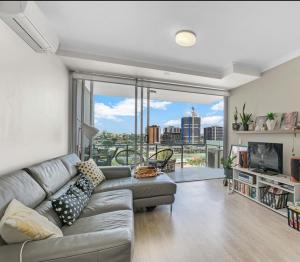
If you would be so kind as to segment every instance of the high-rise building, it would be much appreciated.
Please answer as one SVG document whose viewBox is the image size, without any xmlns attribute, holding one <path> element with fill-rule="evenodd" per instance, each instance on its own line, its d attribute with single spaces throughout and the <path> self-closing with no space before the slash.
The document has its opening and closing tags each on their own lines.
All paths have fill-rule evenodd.
<svg viewBox="0 0 300 262">
<path fill-rule="evenodd" d="M 151 125 L 153 126 L 149 126 L 146 130 L 147 138 L 147 143 L 150 144 L 155 144 L 160 142 L 160 127 L 156 125 Z"/>
<path fill-rule="evenodd" d="M 181 132 L 182 142 L 185 144 L 196 144 L 200 143 L 200 138 L 201 122 L 201 118 L 198 116 L 197 115 L 193 107 L 191 116 L 181 118 Z"/>
<path fill-rule="evenodd" d="M 180 144 L 182 143 L 181 138 L 181 128 L 176 127 L 172 126 L 170 126 L 165 128 L 164 128 L 162 137 L 161 138 L 161 144 L 170 145 L 176 144 Z"/>
<path fill-rule="evenodd" d="M 204 128 L 204 142 L 206 142 L 208 140 L 217 140 L 222 141 L 223 139 L 224 132 L 223 127 L 217 126 L 210 126 L 212 127 L 208 127 Z"/>
</svg>

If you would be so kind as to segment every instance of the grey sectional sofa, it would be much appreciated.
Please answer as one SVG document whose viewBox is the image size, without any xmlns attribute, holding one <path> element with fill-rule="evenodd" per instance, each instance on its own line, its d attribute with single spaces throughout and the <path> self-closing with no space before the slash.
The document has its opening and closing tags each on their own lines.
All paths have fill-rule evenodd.
<svg viewBox="0 0 300 262">
<path fill-rule="evenodd" d="M 66 262 L 89 261 L 122 262 L 131 261 L 133 250 L 134 228 L 134 218 L 133 209 L 173 203 L 177 185 L 165 175 L 144 179 L 136 179 L 132 177 L 129 167 L 107 167 L 101 168 L 107 180 L 99 185 L 95 190 L 90 201 L 76 222 L 71 226 L 63 226 L 52 208 L 51 201 L 62 194 L 79 178 L 74 164 L 80 161 L 74 153 L 65 156 L 47 161 L 0 177 L 0 220 L 3 215 L 8 204 L 14 198 L 39 212 L 62 229 L 64 237 L 30 242 L 26 244 L 23 253 L 23 262 L 45 261 Z M 19 254 L 21 243 L 7 245 L 0 237 L 0 262 L 12 262 L 19 261 Z"/>
</svg>

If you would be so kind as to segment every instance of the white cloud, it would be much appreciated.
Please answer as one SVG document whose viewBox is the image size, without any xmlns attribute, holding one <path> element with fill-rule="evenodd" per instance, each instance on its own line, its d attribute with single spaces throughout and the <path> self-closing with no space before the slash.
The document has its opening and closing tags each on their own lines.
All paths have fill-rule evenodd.
<svg viewBox="0 0 300 262">
<path fill-rule="evenodd" d="M 222 100 L 220 101 L 216 104 L 211 107 L 211 110 L 216 111 L 222 111 L 224 108 L 224 101 Z"/>
<path fill-rule="evenodd" d="M 127 98 L 114 105 L 109 105 L 102 103 L 95 103 L 95 119 L 108 119 L 117 121 L 121 121 L 122 120 L 118 117 L 132 116 L 133 117 L 135 113 L 135 100 L 132 98 Z M 165 110 L 166 110 L 168 105 L 172 103 L 171 102 L 163 101 L 157 101 L 151 100 L 150 103 L 150 107 L 154 109 Z M 140 101 L 138 101 L 138 112 L 140 112 Z M 146 109 L 146 100 L 144 100 L 144 106 Z"/>
<path fill-rule="evenodd" d="M 166 110 L 168 105 L 172 103 L 171 102 L 165 101 L 158 101 L 150 100 L 150 107 L 154 109 Z M 144 105 L 146 102 L 147 101 L 144 101 Z"/>
<path fill-rule="evenodd" d="M 177 127 L 181 125 L 181 120 L 169 120 L 165 122 L 164 125 L 165 126 L 173 126 Z"/>
<path fill-rule="evenodd" d="M 212 125 L 222 125 L 223 123 L 223 116 L 205 116 L 207 117 L 202 117 L 201 120 L 201 125 L 207 125 L 211 126 Z"/>
</svg>

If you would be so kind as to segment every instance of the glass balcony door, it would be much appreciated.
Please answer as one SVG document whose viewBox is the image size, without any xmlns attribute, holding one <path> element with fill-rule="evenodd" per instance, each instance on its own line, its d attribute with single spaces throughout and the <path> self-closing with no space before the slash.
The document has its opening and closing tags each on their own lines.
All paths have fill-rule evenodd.
<svg viewBox="0 0 300 262">
<path fill-rule="evenodd" d="M 218 129 L 223 130 L 223 111 L 222 107 L 223 97 L 219 96 L 183 92 L 172 90 L 155 88 L 142 81 L 132 80 L 127 83 L 113 83 L 109 81 L 100 81 L 75 79 L 73 87 L 74 96 L 73 101 L 73 151 L 77 152 L 83 161 L 93 156 L 98 165 L 128 165 L 147 164 L 149 156 L 163 149 L 170 148 L 174 151 L 173 158 L 176 162 L 177 168 L 210 166 L 211 167 L 220 167 L 220 159 L 222 158 L 223 142 L 222 134 L 217 138 Z M 84 127 L 86 125 L 96 127 L 100 131 L 91 139 Z"/>
</svg>

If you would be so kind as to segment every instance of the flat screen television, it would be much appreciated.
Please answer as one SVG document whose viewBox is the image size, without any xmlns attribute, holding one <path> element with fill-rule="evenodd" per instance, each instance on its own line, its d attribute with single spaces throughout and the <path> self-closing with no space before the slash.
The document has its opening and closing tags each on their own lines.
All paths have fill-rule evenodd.
<svg viewBox="0 0 300 262">
<path fill-rule="evenodd" d="M 249 164 L 249 168 L 254 170 L 255 172 L 266 173 L 277 174 L 281 174 L 283 170 L 283 144 L 277 143 L 272 143 L 252 142 L 248 142 Z"/>
</svg>

